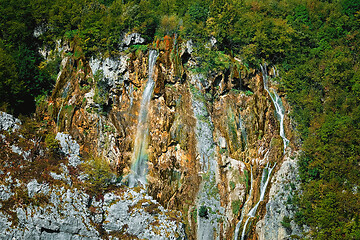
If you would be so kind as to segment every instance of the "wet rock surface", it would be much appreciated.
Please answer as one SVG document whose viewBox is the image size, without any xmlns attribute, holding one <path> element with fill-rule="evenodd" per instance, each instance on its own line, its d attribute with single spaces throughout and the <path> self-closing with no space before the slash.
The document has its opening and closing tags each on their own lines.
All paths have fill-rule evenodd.
<svg viewBox="0 0 360 240">
<path fill-rule="evenodd" d="M 296 210 L 291 203 L 291 201 L 300 190 L 300 183 L 298 180 L 298 168 L 296 155 L 286 157 L 279 170 L 274 174 L 269 194 L 269 200 L 266 204 L 266 212 L 263 219 L 258 222 L 256 226 L 256 231 L 260 239 L 272 239 L 283 240 L 291 238 L 291 236 L 302 236 L 303 231 L 293 220 Z"/>
<path fill-rule="evenodd" d="M 81 171 L 78 167 L 83 164 L 79 154 L 79 145 L 70 135 L 59 132 L 56 136 L 59 142 L 60 150 L 66 158 L 66 162 L 61 165 L 60 172 L 50 172 L 48 175 L 61 182 L 54 182 L 50 179 L 46 180 L 36 177 L 29 179 L 23 178 L 16 173 L 3 166 L 1 172 L 3 179 L 0 183 L 0 230 L 0 239 L 102 239 L 106 238 L 113 239 L 121 239 L 135 237 L 142 239 L 185 239 L 185 234 L 181 219 L 181 213 L 165 209 L 142 188 L 132 189 L 118 184 L 115 190 L 110 190 L 102 195 L 95 196 L 84 189 L 88 177 L 84 177 L 84 182 L 79 182 L 69 173 L 69 169 Z M 22 198 L 13 198 L 22 201 L 10 206 L 13 197 L 22 193 Z M 8 145 L 7 139 L 2 139 L 1 145 Z M 9 145 L 8 148 L 2 148 L 3 151 L 13 152 Z M 7 119 L 14 119 L 7 115 L 1 114 Z M 20 155 L 21 151 L 13 154 Z M 14 164 L 9 160 L 7 164 Z M 23 160 L 25 164 L 29 160 Z M 30 144 L 35 144 L 29 140 Z"/>
<path fill-rule="evenodd" d="M 144 43 L 141 36 L 134 33 L 125 37 L 121 45 L 122 51 L 116 56 L 99 57 L 91 59 L 64 57 L 53 95 L 38 109 L 37 116 L 52 126 L 62 157 L 53 162 L 56 167 L 47 170 L 48 174 L 40 179 L 34 176 L 22 181 L 8 171 L 6 167 L 0 169 L 8 182 L 2 181 L 0 185 L 0 196 L 5 207 L 15 196 L 15 191 L 20 190 L 30 202 L 26 205 L 17 205 L 13 211 L 0 211 L 0 227 L 6 230 L 2 238 L 67 239 L 97 239 L 107 237 L 111 239 L 135 238 L 146 239 L 233 239 L 236 225 L 241 227 L 245 224 L 240 222 L 259 201 L 263 173 L 267 166 L 277 166 L 270 178 L 271 183 L 265 193 L 266 197 L 259 204 L 255 215 L 247 229 L 247 237 L 265 239 L 281 239 L 300 232 L 299 228 L 290 220 L 290 229 L 285 228 L 281 222 L 285 216 L 291 218 L 295 210 L 285 204 L 290 196 L 286 186 L 298 188 L 297 179 L 296 160 L 284 155 L 284 145 L 280 132 L 289 140 L 287 151 L 294 149 L 296 140 L 289 127 L 290 121 L 286 115 L 288 106 L 284 99 L 278 97 L 284 108 L 283 129 L 281 129 L 274 104 L 265 89 L 261 72 L 248 70 L 239 64 L 239 59 L 228 58 L 233 67 L 219 72 L 197 73 L 197 58 L 193 56 L 195 46 L 191 41 L 174 44 L 180 40 L 168 36 L 155 43 L 142 46 L 144 50 L 132 50 L 131 45 Z M 149 75 L 149 50 L 156 46 L 158 54 L 153 70 L 154 92 L 150 97 L 147 110 L 148 133 L 144 143 L 148 169 L 146 190 L 139 187 L 129 188 L 125 186 L 132 166 L 142 97 Z M 105 192 L 95 193 L 87 185 L 103 172 L 84 172 L 88 156 L 100 159 L 115 172 L 105 180 L 112 186 Z M 26 161 L 49 154 L 47 149 L 33 154 L 32 148 L 8 140 L 8 136 L 4 133 L 2 140 L 8 142 L 2 146 Z M 4 114 L 0 124 L 2 130 L 16 129 L 18 122 L 10 116 Z"/>
</svg>

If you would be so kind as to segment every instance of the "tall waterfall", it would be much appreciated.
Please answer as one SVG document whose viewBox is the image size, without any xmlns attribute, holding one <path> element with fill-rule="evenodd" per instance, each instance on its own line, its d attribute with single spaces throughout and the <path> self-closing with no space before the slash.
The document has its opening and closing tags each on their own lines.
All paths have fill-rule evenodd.
<svg viewBox="0 0 360 240">
<path fill-rule="evenodd" d="M 289 140 L 286 138 L 284 130 L 284 122 L 285 110 L 283 106 L 281 98 L 280 98 L 275 90 L 276 89 L 269 89 L 268 86 L 268 81 L 269 75 L 268 77 L 266 62 L 264 65 L 260 65 L 262 73 L 264 85 L 265 90 L 268 92 L 275 107 L 278 118 L 280 122 L 280 136 L 282 137 L 284 146 L 284 155 L 287 145 L 289 144 Z M 269 91 L 272 90 L 273 94 Z M 274 73 L 276 73 L 275 71 L 274 69 Z"/>
<path fill-rule="evenodd" d="M 156 61 L 158 54 L 156 50 L 150 50 L 149 55 L 148 80 L 145 88 L 143 94 L 138 118 L 138 122 L 133 154 L 132 161 L 131 173 L 129 177 L 129 187 L 134 187 L 139 183 L 145 186 L 146 182 L 146 177 L 148 169 L 147 166 L 147 162 L 148 158 L 147 151 L 148 141 L 147 143 L 148 133 L 148 110 L 155 83 L 153 78 L 153 74 Z"/>
</svg>

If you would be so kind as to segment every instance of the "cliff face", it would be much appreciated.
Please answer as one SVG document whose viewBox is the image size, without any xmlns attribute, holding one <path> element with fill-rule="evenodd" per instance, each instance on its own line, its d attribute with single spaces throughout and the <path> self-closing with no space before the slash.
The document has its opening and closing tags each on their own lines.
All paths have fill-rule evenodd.
<svg viewBox="0 0 360 240">
<path fill-rule="evenodd" d="M 197 60 L 193 55 L 191 43 L 168 37 L 150 46 L 138 48 L 138 37 L 124 43 L 122 52 L 116 57 L 102 56 L 88 60 L 81 53 L 81 49 L 73 42 L 63 53 L 62 68 L 51 98 L 39 104 L 36 118 L 46 121 L 47 126 L 52 126 L 61 142 L 61 132 L 67 132 L 75 141 L 72 145 L 79 144 L 80 162 L 86 155 L 97 156 L 110 165 L 118 177 L 123 176 L 122 181 L 117 181 L 115 189 L 105 193 L 102 200 L 92 199 L 72 187 L 53 187 L 41 182 L 32 182 L 34 186 L 43 186 L 55 207 L 68 206 L 67 199 L 56 200 L 56 196 L 70 196 L 76 199 L 73 205 L 80 207 L 70 210 L 65 207 L 66 224 L 86 218 L 76 229 L 86 229 L 81 224 L 89 225 L 88 233 L 63 230 L 63 223 L 55 222 L 56 227 L 48 227 L 36 221 L 44 216 L 36 214 L 40 211 L 49 211 L 55 215 L 53 207 L 30 207 L 35 214 L 31 219 L 19 205 L 17 215 L 29 229 L 46 229 L 37 234 L 76 234 L 92 238 L 102 237 L 104 232 L 118 238 L 120 233 L 142 238 L 155 238 L 159 236 L 177 237 L 184 238 L 184 230 L 189 239 L 230 239 L 235 237 L 250 239 L 287 239 L 290 235 L 302 233 L 292 220 L 283 222 L 294 214 L 288 199 L 294 196 L 290 193 L 298 189 L 296 160 L 297 152 L 296 139 L 293 133 L 290 120 L 286 114 L 289 108 L 284 97 L 278 98 L 284 114 L 284 133 L 289 144 L 280 135 L 281 123 L 279 110 L 273 99 L 278 96 L 275 90 L 265 91 L 264 80 L 271 87 L 270 79 L 278 77 L 275 70 L 266 69 L 262 72 L 248 70 L 239 59 L 230 58 L 230 67 L 222 71 L 210 73 L 208 77 L 196 72 Z M 133 172 L 135 140 L 142 97 L 150 73 L 155 83 L 152 96 L 147 109 L 147 125 L 145 137 L 142 141 L 145 151 L 147 180 L 146 191 L 138 186 L 133 189 L 127 187 L 128 177 Z M 148 52 L 147 48 L 158 49 L 158 56 L 151 74 L 149 68 Z M 143 236 L 139 218 L 145 218 L 145 226 L 154 226 L 153 219 L 161 227 L 147 231 Z M 19 236 L 16 228 L 6 236 Z M 87 216 L 82 216 L 79 212 L 88 212 Z M 180 222 L 184 223 L 184 229 L 180 230 Z M 167 218 L 171 212 L 176 215 Z M 51 225 L 52 220 L 44 219 Z M 130 223 L 123 224 L 127 218 Z M 155 210 L 156 217 L 152 216 Z"/>
</svg>

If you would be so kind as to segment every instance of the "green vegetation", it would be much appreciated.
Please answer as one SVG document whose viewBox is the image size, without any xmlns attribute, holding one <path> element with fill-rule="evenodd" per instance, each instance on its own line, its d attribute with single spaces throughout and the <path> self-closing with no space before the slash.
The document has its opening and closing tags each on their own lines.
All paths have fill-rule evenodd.
<svg viewBox="0 0 360 240">
<path fill-rule="evenodd" d="M 60 149 L 60 145 L 59 141 L 55 139 L 56 135 L 52 133 L 48 133 L 50 134 L 47 134 L 45 138 L 45 142 L 46 146 L 50 151 L 51 152 L 55 154 L 59 154 L 58 153 Z"/>
<path fill-rule="evenodd" d="M 236 216 L 237 216 L 240 211 L 241 208 L 241 204 L 240 200 L 236 200 L 232 202 L 231 201 L 232 211 L 235 217 Z"/>
<path fill-rule="evenodd" d="M 282 221 L 281 222 L 282 226 L 287 229 L 291 229 L 291 223 L 290 225 L 291 220 L 288 216 L 284 216 Z"/>
<path fill-rule="evenodd" d="M 201 206 L 199 210 L 199 216 L 203 218 L 207 218 L 208 216 L 208 210 L 206 206 Z"/>
<path fill-rule="evenodd" d="M 107 189 L 110 185 L 112 177 L 113 178 L 116 176 L 112 171 L 108 163 L 102 159 L 97 157 L 91 157 L 82 165 L 82 169 L 87 176 L 88 180 L 87 182 L 88 186 L 87 185 L 87 190 L 89 193 L 94 195 L 99 194 L 103 194 Z"/>
<path fill-rule="evenodd" d="M 197 223 L 197 209 L 195 206 L 191 212 L 192 218 L 195 223 Z"/>
<path fill-rule="evenodd" d="M 234 190 L 236 186 L 235 182 L 231 181 L 230 180 L 229 186 L 230 184 L 230 189 L 233 190 Z"/>
<path fill-rule="evenodd" d="M 35 98 L 40 95 L 45 96 L 52 90 L 59 67 L 60 59 L 52 55 L 47 62 L 39 53 L 39 49 L 53 49 L 57 40 L 70 41 L 76 39 L 83 52 L 75 48 L 71 54 L 73 58 L 88 57 L 101 53 L 105 55 L 115 55 L 119 53 L 122 35 L 132 32 L 139 32 L 147 40 L 143 45 L 133 46 L 131 51 L 144 51 L 155 38 L 160 39 L 166 35 L 176 34 L 180 42 L 192 39 L 197 66 L 192 70 L 211 76 L 215 72 L 237 67 L 233 58 L 240 59 L 247 68 L 257 68 L 263 62 L 277 66 L 281 74 L 279 90 L 284 92 L 293 109 L 292 114 L 303 142 L 303 155 L 300 161 L 300 167 L 303 195 L 299 201 L 299 209 L 295 220 L 310 227 L 312 239 L 356 239 L 360 234 L 360 197 L 357 189 L 360 184 L 360 140 L 360 75 L 359 71 L 360 21 L 360 2 L 355 0 L 315 1 L 301 0 L 266 0 L 250 1 L 220 0 L 216 1 L 204 0 L 146 0 L 142 1 L 128 0 L 22 0 L 0 0 L 0 109 L 17 114 L 29 114 L 35 110 Z M 97 89 L 95 100 L 101 107 L 100 111 L 106 113 L 107 92 L 101 81 L 96 81 Z M 195 87 L 191 87 L 194 97 L 201 97 Z M 214 46 L 209 43 L 213 36 L 217 40 Z M 38 97 L 39 102 L 45 97 Z M 251 91 L 244 94 L 251 95 Z"/>
</svg>

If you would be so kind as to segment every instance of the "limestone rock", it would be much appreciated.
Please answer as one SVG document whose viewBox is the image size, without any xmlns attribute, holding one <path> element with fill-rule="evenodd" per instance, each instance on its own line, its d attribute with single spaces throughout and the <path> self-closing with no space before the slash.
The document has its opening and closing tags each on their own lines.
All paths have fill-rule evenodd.
<svg viewBox="0 0 360 240">
<path fill-rule="evenodd" d="M 0 111 L 0 132 L 1 130 L 10 131 L 8 130 L 14 131 L 18 129 L 19 129 L 19 125 L 21 125 L 21 121 L 18 119 L 9 114 Z"/>
<path fill-rule="evenodd" d="M 122 42 L 124 44 L 122 45 L 129 46 L 132 44 L 141 44 L 145 42 L 145 39 L 141 37 L 142 36 L 138 33 L 132 33 L 127 35 L 126 35 L 123 40 Z"/>
<path fill-rule="evenodd" d="M 290 223 L 291 228 L 285 228 L 281 223 L 286 216 L 290 219 L 294 218 L 295 210 L 292 205 L 287 203 L 288 199 L 294 198 L 294 192 L 300 189 L 300 182 L 297 180 L 298 176 L 298 172 L 297 159 L 293 157 L 286 157 L 279 170 L 274 175 L 269 195 L 269 200 L 266 206 L 266 213 L 262 219 L 256 224 L 256 231 L 260 240 L 272 239 L 275 240 L 286 240 L 292 235 L 302 236 L 302 230 L 292 219 Z"/>
<path fill-rule="evenodd" d="M 82 161 L 79 156 L 80 152 L 80 147 L 78 143 L 74 140 L 73 140 L 71 136 L 67 134 L 59 132 L 58 134 L 57 132 L 56 138 L 60 143 L 62 152 L 68 157 L 69 163 L 70 166 L 74 166 L 75 167 L 81 163 Z"/>
</svg>

